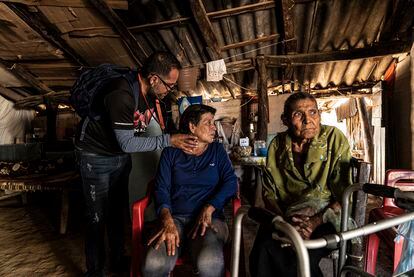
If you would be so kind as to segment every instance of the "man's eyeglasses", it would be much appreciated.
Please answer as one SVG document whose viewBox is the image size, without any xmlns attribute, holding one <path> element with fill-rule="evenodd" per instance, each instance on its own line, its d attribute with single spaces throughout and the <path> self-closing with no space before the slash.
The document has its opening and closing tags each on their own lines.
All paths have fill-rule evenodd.
<svg viewBox="0 0 414 277">
<path fill-rule="evenodd" d="M 159 75 L 155 74 L 154 75 L 158 77 L 166 88 L 168 92 L 173 92 L 177 90 L 178 90 L 178 85 L 176 84 L 169 84 L 162 79 Z"/>
</svg>

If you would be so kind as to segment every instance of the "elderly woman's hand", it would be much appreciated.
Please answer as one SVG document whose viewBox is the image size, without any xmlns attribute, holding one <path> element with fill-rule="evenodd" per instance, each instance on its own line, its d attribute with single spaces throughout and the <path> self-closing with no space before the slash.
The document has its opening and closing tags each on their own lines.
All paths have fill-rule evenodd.
<svg viewBox="0 0 414 277">
<path fill-rule="evenodd" d="M 328 209 L 332 209 L 332 212 L 336 213 L 339 217 L 341 210 L 341 206 L 338 201 L 333 203 L 329 204 L 326 208 L 316 214 L 312 208 L 308 209 L 308 208 L 303 209 L 298 213 L 296 213 L 289 218 L 290 223 L 292 224 L 299 233 L 303 239 L 309 239 L 313 231 L 320 225 L 324 222 L 324 214 Z"/>
<path fill-rule="evenodd" d="M 195 223 L 195 225 L 192 229 L 190 233 L 190 235 L 194 240 L 199 232 L 200 236 L 204 236 L 205 232 L 207 228 L 211 228 L 215 231 L 217 231 L 212 224 L 212 215 L 215 210 L 214 206 L 208 204 L 208 205 L 204 206 Z"/>
<path fill-rule="evenodd" d="M 171 256 L 175 255 L 176 248 L 179 247 L 180 241 L 178 230 L 168 209 L 163 209 L 161 212 L 161 230 L 151 237 L 147 245 L 150 245 L 156 240 L 155 246 L 153 247 L 157 250 L 160 246 L 165 240 L 167 251 L 167 256 Z"/>
<path fill-rule="evenodd" d="M 322 214 L 318 213 L 313 216 L 309 217 L 291 217 L 292 223 L 303 239 L 309 239 L 312 233 L 319 225 L 323 223 L 322 216 Z"/>
</svg>

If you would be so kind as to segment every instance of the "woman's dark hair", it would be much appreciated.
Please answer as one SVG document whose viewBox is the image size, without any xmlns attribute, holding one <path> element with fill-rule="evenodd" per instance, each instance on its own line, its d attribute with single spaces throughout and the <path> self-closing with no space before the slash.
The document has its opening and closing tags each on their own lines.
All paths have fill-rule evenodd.
<svg viewBox="0 0 414 277">
<path fill-rule="evenodd" d="M 215 115 L 216 111 L 216 109 L 210 106 L 205 105 L 201 104 L 195 104 L 188 106 L 181 116 L 179 126 L 179 132 L 185 134 L 187 134 L 191 133 L 189 126 L 189 123 L 196 125 L 199 123 L 202 115 L 208 113 Z"/>
<path fill-rule="evenodd" d="M 288 120 L 290 117 L 293 111 L 293 107 L 296 102 L 300 100 L 308 99 L 312 100 L 317 106 L 317 102 L 314 96 L 309 93 L 305 92 L 297 92 L 292 94 L 287 98 L 287 99 L 284 104 L 284 110 L 282 115 L 281 116 L 282 120 L 285 125 L 287 125 Z"/>
<path fill-rule="evenodd" d="M 141 69 L 141 73 L 144 78 L 147 78 L 149 75 L 154 73 L 163 77 L 167 77 L 172 69 L 181 69 L 181 66 L 175 56 L 168 52 L 163 52 L 159 51 L 152 54 L 145 60 L 143 65 Z"/>
</svg>

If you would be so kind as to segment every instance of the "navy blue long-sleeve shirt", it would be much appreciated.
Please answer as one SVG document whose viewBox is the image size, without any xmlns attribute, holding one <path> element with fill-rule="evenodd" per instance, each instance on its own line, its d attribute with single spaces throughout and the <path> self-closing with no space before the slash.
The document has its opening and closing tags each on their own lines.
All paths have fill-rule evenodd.
<svg viewBox="0 0 414 277">
<path fill-rule="evenodd" d="M 223 207 L 232 196 L 234 196 L 237 190 L 237 179 L 227 154 L 222 144 L 216 142 L 209 144 L 207 149 L 201 156 L 188 155 L 181 150 L 176 148 L 168 147 L 163 150 L 160 161 L 156 179 L 155 196 L 155 201 L 158 215 L 163 208 L 168 208 L 173 216 L 196 217 L 204 205 L 209 204 L 215 207 L 215 211 L 212 216 L 223 218 Z"/>
</svg>

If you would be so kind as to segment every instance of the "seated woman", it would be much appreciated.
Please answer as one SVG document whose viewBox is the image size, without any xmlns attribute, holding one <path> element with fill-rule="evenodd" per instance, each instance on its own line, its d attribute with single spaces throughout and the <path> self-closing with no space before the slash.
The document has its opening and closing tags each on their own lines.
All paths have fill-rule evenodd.
<svg viewBox="0 0 414 277">
<path fill-rule="evenodd" d="M 158 230 L 149 238 L 146 256 L 142 268 L 142 276 L 167 276 L 174 266 L 183 249 L 183 243 L 189 252 L 195 266 L 201 276 L 224 276 L 224 268 L 223 246 L 228 238 L 229 231 L 224 219 L 223 208 L 228 201 L 237 192 L 237 179 L 227 154 L 222 144 L 213 141 L 215 136 L 214 114 L 216 110 L 210 106 L 202 105 L 191 105 L 185 111 L 180 120 L 180 132 L 195 135 L 198 139 L 198 146 L 190 153 L 186 153 L 177 148 L 167 147 L 162 153 L 156 179 L 155 198 L 156 207 L 160 223 Z"/>
<path fill-rule="evenodd" d="M 282 216 L 295 227 L 303 239 L 317 238 L 323 235 L 339 231 L 341 207 L 340 203 L 343 192 L 351 183 L 350 160 L 351 156 L 349 144 L 344 134 L 337 128 L 321 124 L 321 117 L 316 100 L 311 94 L 303 92 L 297 92 L 288 97 L 284 105 L 284 111 L 282 115 L 282 121 L 289 129 L 285 132 L 279 133 L 272 141 L 269 146 L 262 192 L 264 202 L 267 209 Z M 280 276 L 297 276 L 296 255 L 292 248 L 283 246 L 281 242 L 273 240 L 272 235 L 273 229 L 262 225 L 257 234 L 253 248 L 250 254 L 250 272 L 252 277 L 261 277 L 274 276 L 275 272 Z M 319 260 L 330 253 L 330 249 L 309 250 L 311 273 L 312 277 L 323 275 L 319 267 Z"/>
</svg>

